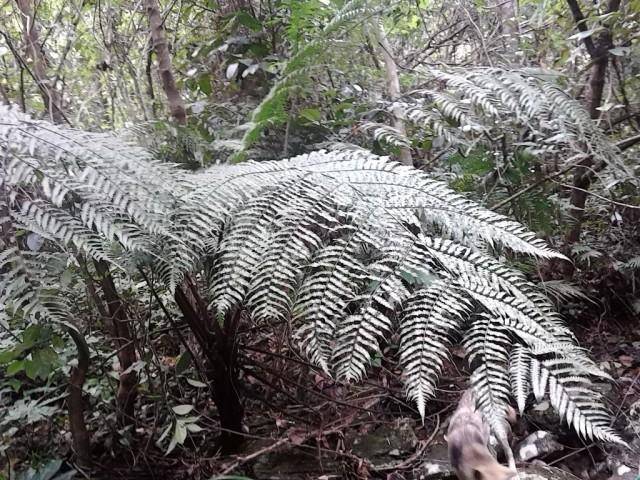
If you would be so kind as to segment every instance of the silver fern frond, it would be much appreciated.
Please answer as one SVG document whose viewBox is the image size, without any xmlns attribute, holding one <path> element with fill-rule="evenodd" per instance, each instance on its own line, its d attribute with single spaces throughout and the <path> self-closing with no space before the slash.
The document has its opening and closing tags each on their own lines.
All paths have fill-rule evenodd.
<svg viewBox="0 0 640 480">
<path fill-rule="evenodd" d="M 403 368 L 405 386 L 408 397 L 416 403 L 420 415 L 424 418 L 427 400 L 435 395 L 436 384 L 448 355 L 449 349 L 454 342 L 471 310 L 472 305 L 468 298 L 450 282 L 437 280 L 429 287 L 415 291 L 407 301 L 403 309 L 403 314 L 400 324 L 400 361 Z"/>
<path fill-rule="evenodd" d="M 478 406 L 491 427 L 495 435 L 500 439 L 507 439 L 506 415 L 511 389 L 508 366 L 509 352 L 512 346 L 512 339 L 501 323 L 490 316 L 485 314 L 479 314 L 473 321 L 472 325 L 467 331 L 463 340 L 463 346 L 466 352 L 468 361 L 473 370 L 471 376 L 471 384 L 474 391 Z"/>
<path fill-rule="evenodd" d="M 407 393 L 424 416 L 426 400 L 433 392 L 450 345 L 461 337 L 473 370 L 472 383 L 480 406 L 499 437 L 503 435 L 504 408 L 512 391 L 523 408 L 529 383 L 536 399 L 549 393 L 553 406 L 584 437 L 615 441 L 621 440 L 605 425 L 609 416 L 597 395 L 588 393 L 588 378 L 604 375 L 579 347 L 543 292 L 503 259 L 510 252 L 542 258 L 563 258 L 521 224 L 476 204 L 420 171 L 358 149 L 319 151 L 286 160 L 214 166 L 202 172 L 188 173 L 157 162 L 149 154 L 110 136 L 81 132 L 30 120 L 14 110 L 0 107 L 1 186 L 6 193 L 0 198 L 3 217 L 54 242 L 58 250 L 120 265 L 127 272 L 142 266 L 152 269 L 172 293 L 186 273 L 195 273 L 209 283 L 210 304 L 219 314 L 242 304 L 256 321 L 290 320 L 300 347 L 313 363 L 345 380 L 359 380 L 395 329 L 400 329 L 400 356 Z M 29 254 L 14 246 L 0 254 L 0 300 L 38 317 L 64 316 L 64 296 L 43 288 Z M 474 93 L 473 107 L 487 112 L 499 94 Z M 517 108 L 535 108 L 524 103 Z"/>
</svg>

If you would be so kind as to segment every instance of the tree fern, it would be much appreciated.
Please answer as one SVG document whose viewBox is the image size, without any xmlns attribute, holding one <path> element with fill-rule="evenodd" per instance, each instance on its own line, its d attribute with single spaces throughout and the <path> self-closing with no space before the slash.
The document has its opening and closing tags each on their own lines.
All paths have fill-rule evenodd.
<svg viewBox="0 0 640 480">
<path fill-rule="evenodd" d="M 401 111 L 403 116 L 417 128 L 426 130 L 428 135 L 440 137 L 447 145 L 471 147 L 479 142 L 489 143 L 490 139 L 524 127 L 531 137 L 531 142 L 514 137 L 515 142 L 537 155 L 563 155 L 566 159 L 576 155 L 590 155 L 597 161 L 603 162 L 614 167 L 614 171 L 626 177 L 628 173 L 625 165 L 621 162 L 619 152 L 593 121 L 586 110 L 558 86 L 556 77 L 545 72 L 531 69 L 515 70 L 488 68 L 441 69 L 429 67 L 421 67 L 413 80 L 418 85 L 443 85 L 439 91 L 429 88 L 417 88 L 404 96 L 402 102 L 387 103 L 382 105 L 389 113 Z M 365 130 L 373 128 L 373 124 L 366 123 Z"/>
<path fill-rule="evenodd" d="M 472 371 L 472 382 L 480 407 L 499 436 L 506 404 L 512 391 L 522 408 L 529 383 L 537 398 L 549 393 L 553 407 L 584 437 L 620 441 L 606 425 L 608 414 L 597 394 L 588 390 L 588 378 L 602 373 L 578 346 L 541 291 L 503 259 L 517 254 L 545 258 L 562 257 L 518 223 L 475 204 L 419 171 L 359 149 L 321 151 L 281 161 L 215 166 L 202 172 L 186 173 L 155 161 L 147 153 L 111 137 L 69 130 L 34 121 L 3 107 L 0 140 L 2 147 L 3 188 L 8 191 L 4 207 L 12 221 L 41 233 L 65 248 L 114 263 L 129 263 L 154 269 L 172 291 L 185 273 L 196 272 L 209 281 L 210 305 L 219 315 L 241 304 L 250 311 L 254 321 L 290 320 L 300 347 L 314 363 L 341 379 L 360 379 L 392 331 L 400 332 L 400 355 L 407 395 L 415 400 L 422 415 L 452 344 L 462 337 Z M 33 275 L 20 267 L 20 256 L 3 253 L 2 300 L 19 305 L 30 305 L 33 289 L 20 286 Z M 56 311 L 56 302 L 41 301 Z"/>
</svg>

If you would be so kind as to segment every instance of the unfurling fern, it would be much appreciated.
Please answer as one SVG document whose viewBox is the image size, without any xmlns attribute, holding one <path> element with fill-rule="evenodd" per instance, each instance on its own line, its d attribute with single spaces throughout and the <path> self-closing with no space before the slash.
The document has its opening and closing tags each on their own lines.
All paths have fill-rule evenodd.
<svg viewBox="0 0 640 480">
<path fill-rule="evenodd" d="M 313 362 L 342 379 L 359 380 L 392 331 L 400 332 L 400 356 L 407 393 L 423 415 L 451 346 L 462 339 L 472 371 L 472 384 L 482 410 L 499 436 L 511 393 L 522 408 L 530 387 L 537 396 L 549 393 L 553 407 L 584 437 L 621 441 L 608 426 L 609 416 L 598 395 L 586 386 L 590 377 L 603 374 L 576 345 L 573 337 L 559 319 L 545 295 L 503 259 L 508 252 L 544 258 L 561 257 L 518 223 L 473 203 L 419 171 L 359 149 L 321 151 L 283 161 L 216 166 L 199 173 L 185 173 L 157 163 L 142 151 L 109 137 L 64 129 L 29 120 L 14 111 L 1 109 L 0 140 L 6 209 L 11 219 L 29 230 L 40 232 L 60 245 L 117 264 L 122 257 L 155 269 L 170 290 L 177 286 L 186 272 L 201 272 L 210 282 L 211 307 L 222 313 L 240 304 L 251 311 L 253 320 L 291 319 L 301 348 Z M 14 290 L 3 272 L 3 301 L 26 302 L 24 290 Z"/>
</svg>

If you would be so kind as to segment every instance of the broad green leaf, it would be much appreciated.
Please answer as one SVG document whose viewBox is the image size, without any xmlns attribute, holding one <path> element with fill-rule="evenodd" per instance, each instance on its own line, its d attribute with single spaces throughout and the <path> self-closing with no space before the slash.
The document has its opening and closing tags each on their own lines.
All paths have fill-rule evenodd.
<svg viewBox="0 0 640 480">
<path fill-rule="evenodd" d="M 198 388 L 206 388 L 207 386 L 207 384 L 200 381 L 188 378 L 187 381 L 191 386 Z"/>
<path fill-rule="evenodd" d="M 31 380 L 35 380 L 38 376 L 40 370 L 41 364 L 38 357 L 35 354 L 33 360 L 24 360 L 25 374 L 26 372 L 27 377 L 31 379 Z"/>
<path fill-rule="evenodd" d="M 210 76 L 207 74 L 205 74 L 198 77 L 198 87 L 201 92 L 206 95 L 210 95 L 212 93 L 212 89 L 210 80 Z"/>
<path fill-rule="evenodd" d="M 609 53 L 616 56 L 626 56 L 630 54 L 631 52 L 631 48 L 629 47 L 617 47 L 612 49 L 611 50 L 610 48 Z"/>
<path fill-rule="evenodd" d="M 203 431 L 204 429 L 200 426 L 194 423 L 188 423 L 190 424 L 186 424 L 186 427 L 189 432 L 196 433 Z"/>
<path fill-rule="evenodd" d="M 13 349 L 9 350 L 5 350 L 1 352 L 0 353 L 0 365 L 8 363 L 16 358 L 17 354 L 17 352 Z"/>
<path fill-rule="evenodd" d="M 192 360 L 191 355 L 188 351 L 186 351 L 180 355 L 175 367 L 176 371 L 176 375 L 180 375 L 185 372 L 190 365 Z"/>
<path fill-rule="evenodd" d="M 25 349 L 26 348 L 33 346 L 40 338 L 41 333 L 42 329 L 39 325 L 29 325 L 25 330 L 23 334 L 22 345 Z"/>
<path fill-rule="evenodd" d="M 317 108 L 308 108 L 301 110 L 299 116 L 311 122 L 317 122 L 321 119 L 322 115 L 321 111 Z"/>
<path fill-rule="evenodd" d="M 239 24 L 244 26 L 256 32 L 262 31 L 262 23 L 254 17 L 245 11 L 241 11 L 236 14 L 236 20 Z"/>
<path fill-rule="evenodd" d="M 194 408 L 194 405 L 184 404 L 183 405 L 179 405 L 172 408 L 173 411 L 178 415 L 186 415 L 191 412 Z"/>
<path fill-rule="evenodd" d="M 597 27 L 595 28 L 584 31 L 582 31 L 568 37 L 568 40 L 584 40 L 584 39 L 589 37 L 602 30 L 604 29 L 601 27 Z"/>
<path fill-rule="evenodd" d="M 20 360 L 18 360 L 9 364 L 7 368 L 6 373 L 10 376 L 20 372 L 21 371 L 25 369 L 24 361 Z"/>
</svg>

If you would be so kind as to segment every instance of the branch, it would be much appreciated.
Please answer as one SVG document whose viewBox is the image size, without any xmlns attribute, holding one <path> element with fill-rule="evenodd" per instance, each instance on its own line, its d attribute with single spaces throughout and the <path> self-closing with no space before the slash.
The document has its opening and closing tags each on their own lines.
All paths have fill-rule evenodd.
<svg viewBox="0 0 640 480">
<path fill-rule="evenodd" d="M 567 0 L 567 3 L 570 9 L 578 30 L 583 33 L 588 31 L 585 18 L 581 10 L 577 0 Z M 595 45 L 591 36 L 583 38 L 583 43 L 584 43 L 588 53 L 593 58 L 597 57 L 598 55 L 597 49 Z"/>
<path fill-rule="evenodd" d="M 490 207 L 492 210 L 496 210 L 504 206 L 512 201 L 542 184 L 562 174 L 567 172 L 578 165 L 582 159 L 580 161 L 572 162 L 564 168 L 556 172 L 550 174 L 503 200 Z M 640 134 L 618 141 L 615 145 L 619 150 L 623 151 L 639 143 L 640 143 Z M 603 162 L 598 165 L 589 171 L 588 175 L 593 175 L 605 167 L 607 164 Z"/>
<path fill-rule="evenodd" d="M 556 172 L 551 173 L 543 178 L 535 182 L 523 189 L 517 192 L 505 199 L 490 207 L 491 210 L 496 210 L 506 205 L 511 202 L 515 199 L 537 187 L 543 183 L 571 170 L 573 168 L 580 164 L 581 161 L 585 159 L 583 155 L 578 155 L 573 157 L 571 163 L 562 169 Z"/>
<path fill-rule="evenodd" d="M 623 151 L 633 146 L 638 143 L 640 143 L 640 134 L 618 141 L 615 146 L 622 151 Z"/>
</svg>

